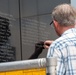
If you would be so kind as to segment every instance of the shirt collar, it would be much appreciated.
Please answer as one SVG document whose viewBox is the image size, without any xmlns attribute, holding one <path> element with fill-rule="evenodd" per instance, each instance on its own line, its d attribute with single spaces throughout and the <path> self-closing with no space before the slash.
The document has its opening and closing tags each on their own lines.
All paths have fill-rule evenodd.
<svg viewBox="0 0 76 75">
<path fill-rule="evenodd" d="M 73 28 L 66 30 L 61 36 L 65 35 L 69 33 L 75 32 L 76 34 L 76 28 Z"/>
</svg>

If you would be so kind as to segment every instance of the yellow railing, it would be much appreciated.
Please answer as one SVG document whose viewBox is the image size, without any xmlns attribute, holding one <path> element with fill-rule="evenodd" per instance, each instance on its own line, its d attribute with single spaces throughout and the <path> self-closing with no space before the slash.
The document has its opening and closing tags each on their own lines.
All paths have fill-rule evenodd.
<svg viewBox="0 0 76 75">
<path fill-rule="evenodd" d="M 41 59 L 27 60 L 18 61 L 10 62 L 0 63 L 0 75 L 44 75 L 48 74 L 51 75 L 55 75 L 56 71 L 56 58 L 39 58 Z"/>
<path fill-rule="evenodd" d="M 36 69 L 24 70 L 20 70 L 10 71 L 0 72 L 0 75 L 46 75 L 46 69 L 44 68 L 40 68 L 42 69 Z"/>
</svg>

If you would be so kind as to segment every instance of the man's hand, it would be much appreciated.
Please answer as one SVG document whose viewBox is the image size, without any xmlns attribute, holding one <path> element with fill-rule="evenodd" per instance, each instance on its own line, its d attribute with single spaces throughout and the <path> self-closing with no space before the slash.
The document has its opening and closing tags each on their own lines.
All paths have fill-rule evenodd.
<svg viewBox="0 0 76 75">
<path fill-rule="evenodd" d="M 46 40 L 44 43 L 44 48 L 47 49 L 48 49 L 51 44 L 52 44 L 53 40 Z"/>
</svg>

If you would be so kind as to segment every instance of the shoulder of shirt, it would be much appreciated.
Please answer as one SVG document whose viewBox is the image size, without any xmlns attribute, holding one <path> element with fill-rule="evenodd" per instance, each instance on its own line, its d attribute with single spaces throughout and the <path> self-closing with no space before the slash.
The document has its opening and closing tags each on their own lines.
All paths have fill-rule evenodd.
<svg viewBox="0 0 76 75">
<path fill-rule="evenodd" d="M 63 35 L 55 40 L 54 41 L 51 45 L 54 44 L 56 45 L 57 43 L 62 43 L 65 42 L 67 37 L 65 37 L 65 36 L 68 36 L 64 34 L 68 34 L 66 32 L 62 34 Z M 75 32 L 76 31 L 76 28 L 71 28 L 71 29 L 69 29 L 68 31 L 71 30 Z M 75 31 L 74 30 L 75 30 Z M 64 36 L 63 36 L 64 35 Z"/>
<path fill-rule="evenodd" d="M 63 44 L 64 42 L 64 38 L 62 37 L 60 37 L 54 41 L 50 46 L 50 47 L 57 48 L 63 45 L 65 44 Z"/>
<path fill-rule="evenodd" d="M 72 28 L 70 29 L 64 33 L 63 33 L 61 37 L 60 37 L 55 40 L 54 41 L 50 46 L 51 47 L 55 47 L 53 46 L 57 47 L 60 46 L 58 47 L 63 46 L 65 46 L 65 42 L 66 43 L 68 38 L 64 36 L 68 36 L 68 32 L 70 35 L 71 32 L 70 31 L 74 32 L 76 34 L 75 30 L 76 32 L 76 28 Z M 72 36 L 71 35 L 71 37 L 72 37 Z"/>
</svg>

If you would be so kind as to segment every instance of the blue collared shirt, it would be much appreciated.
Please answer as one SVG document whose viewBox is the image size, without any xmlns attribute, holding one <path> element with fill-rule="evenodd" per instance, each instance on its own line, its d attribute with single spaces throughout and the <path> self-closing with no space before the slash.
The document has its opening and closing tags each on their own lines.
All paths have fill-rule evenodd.
<svg viewBox="0 0 76 75">
<path fill-rule="evenodd" d="M 47 58 L 52 57 L 57 57 L 57 66 L 56 71 L 57 69 L 56 75 L 76 75 L 76 28 L 73 28 L 69 29 L 62 34 L 61 37 L 60 37 L 53 42 L 50 46 L 48 50 L 47 57 Z"/>
</svg>

